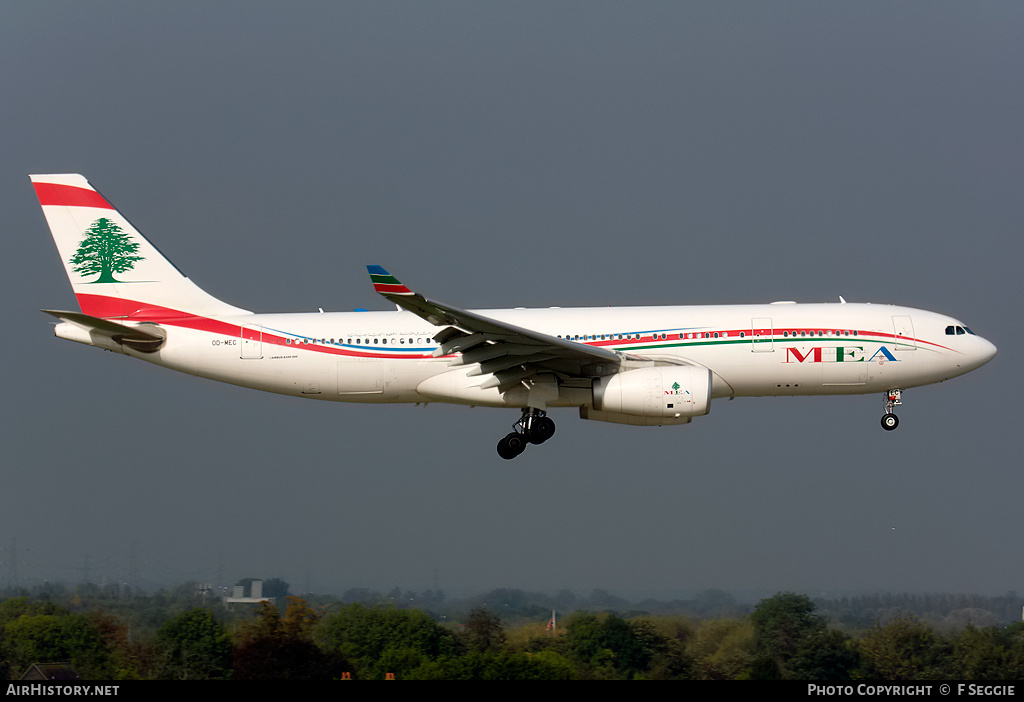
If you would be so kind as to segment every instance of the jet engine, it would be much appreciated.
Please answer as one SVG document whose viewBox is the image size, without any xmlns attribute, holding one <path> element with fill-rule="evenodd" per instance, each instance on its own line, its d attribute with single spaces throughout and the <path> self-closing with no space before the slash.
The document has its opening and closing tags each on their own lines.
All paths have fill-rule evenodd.
<svg viewBox="0 0 1024 702">
<path fill-rule="evenodd" d="M 580 408 L 580 416 L 585 419 L 637 425 L 667 425 L 688 423 L 692 417 L 707 414 L 710 410 L 711 386 L 711 372 L 706 368 L 689 365 L 668 365 L 631 370 L 595 379 L 593 386 L 593 406 Z"/>
</svg>

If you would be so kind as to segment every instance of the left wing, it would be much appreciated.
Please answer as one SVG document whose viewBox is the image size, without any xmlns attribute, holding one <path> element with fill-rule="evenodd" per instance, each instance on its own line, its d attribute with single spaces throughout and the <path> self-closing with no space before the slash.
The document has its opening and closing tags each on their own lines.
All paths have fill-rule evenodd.
<svg viewBox="0 0 1024 702">
<path fill-rule="evenodd" d="M 435 325 L 446 327 L 433 337 L 441 345 L 433 354 L 438 357 L 462 354 L 451 361 L 451 365 L 481 364 L 479 369 L 473 369 L 468 375 L 490 376 L 481 383 L 480 388 L 496 387 L 503 393 L 543 372 L 554 373 L 565 382 L 574 379 L 587 379 L 615 372 L 624 361 L 643 359 L 605 348 L 593 347 L 519 327 L 473 312 L 432 300 L 410 290 L 380 266 L 371 265 L 367 268 L 376 291 L 390 301 Z"/>
</svg>

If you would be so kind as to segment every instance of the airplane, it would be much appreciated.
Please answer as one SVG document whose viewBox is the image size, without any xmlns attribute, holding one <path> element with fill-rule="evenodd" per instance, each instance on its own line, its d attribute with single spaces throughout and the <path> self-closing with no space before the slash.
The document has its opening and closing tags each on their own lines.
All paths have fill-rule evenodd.
<svg viewBox="0 0 1024 702">
<path fill-rule="evenodd" d="M 79 311 L 42 310 L 57 319 L 54 335 L 198 376 L 283 395 L 355 403 L 442 403 L 520 409 L 520 418 L 496 446 L 501 458 L 511 459 L 551 438 L 556 427 L 548 412 L 551 408 L 576 407 L 582 419 L 638 426 L 682 425 L 709 413 L 712 400 L 765 396 L 849 395 L 883 393 L 882 428 L 891 431 L 900 423 L 894 411 L 906 389 L 944 381 L 977 369 L 995 357 L 996 347 L 956 319 L 928 311 L 884 304 L 775 302 L 771 304 L 470 310 L 439 302 L 413 291 L 379 265 L 366 266 L 375 291 L 396 306 L 396 310 L 261 314 L 230 305 L 206 293 L 181 272 L 80 174 L 30 175 L 78 303 Z"/>
</svg>

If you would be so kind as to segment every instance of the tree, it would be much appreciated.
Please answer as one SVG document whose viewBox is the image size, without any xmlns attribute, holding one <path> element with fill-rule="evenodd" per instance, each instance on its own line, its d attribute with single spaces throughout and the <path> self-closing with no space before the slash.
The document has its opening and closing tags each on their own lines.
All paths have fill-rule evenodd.
<svg viewBox="0 0 1024 702">
<path fill-rule="evenodd" d="M 859 652 L 850 637 L 835 629 L 824 629 L 811 635 L 804 645 L 800 646 L 788 663 L 792 679 L 827 681 L 848 680 L 859 665 Z"/>
<path fill-rule="evenodd" d="M 1020 633 L 1024 631 L 1024 624 L 1017 623 L 1002 629 L 995 627 L 976 628 L 971 623 L 952 639 L 952 657 L 956 667 L 950 676 L 963 680 L 1018 680 L 1024 678 L 1024 647 L 1021 646 Z"/>
<path fill-rule="evenodd" d="M 0 628 L 19 617 L 26 615 L 35 615 L 70 614 L 67 610 L 49 602 L 30 601 L 28 597 L 15 597 L 0 602 Z"/>
<path fill-rule="evenodd" d="M 575 678 L 575 673 L 570 662 L 555 652 L 545 651 L 536 654 L 516 653 L 506 651 L 485 653 L 473 651 L 460 656 L 450 656 L 427 662 L 409 673 L 408 678 L 419 680 L 570 680 Z"/>
<path fill-rule="evenodd" d="M 163 677 L 170 679 L 225 679 L 231 667 L 231 641 L 225 629 L 214 617 L 210 610 L 202 608 L 193 608 L 167 621 L 157 633 L 157 639 L 165 653 Z"/>
<path fill-rule="evenodd" d="M 500 617 L 492 613 L 485 608 L 479 607 L 470 611 L 461 637 L 469 650 L 480 652 L 495 652 L 502 648 L 506 640 Z"/>
<path fill-rule="evenodd" d="M 323 649 L 340 656 L 354 665 L 358 676 L 367 679 L 382 679 L 386 673 L 401 674 L 419 667 L 422 663 L 443 653 L 452 653 L 455 648 L 452 636 L 440 627 L 423 611 L 411 609 L 400 609 L 390 606 L 369 607 L 353 603 L 323 618 L 316 628 L 315 639 Z"/>
<path fill-rule="evenodd" d="M 873 679 L 900 681 L 930 679 L 937 677 L 954 677 L 942 669 L 948 654 L 948 646 L 925 625 L 913 617 L 899 617 L 883 625 L 879 623 L 858 642 L 862 658 L 864 675 Z"/>
<path fill-rule="evenodd" d="M 644 622 L 627 621 L 614 614 L 595 615 L 588 613 L 576 613 L 566 627 L 565 642 L 571 656 L 591 668 L 596 677 L 625 677 L 630 678 L 647 669 L 654 656 L 664 648 L 665 641 Z"/>
<path fill-rule="evenodd" d="M 109 677 L 120 680 L 135 679 L 140 675 L 136 659 L 140 649 L 130 642 L 129 630 L 127 625 L 117 617 L 94 609 L 84 614 L 85 618 L 105 643 L 106 652 L 109 660 L 108 669 L 112 673 Z"/>
<path fill-rule="evenodd" d="M 94 283 L 104 283 L 119 282 L 114 278 L 113 273 L 121 273 L 132 269 L 136 262 L 146 259 L 136 254 L 140 245 L 131 239 L 118 224 L 106 218 L 99 218 L 86 231 L 85 236 L 75 253 L 69 260 L 73 271 L 83 276 L 100 274 Z"/>
<path fill-rule="evenodd" d="M 697 675 L 700 679 L 711 680 L 739 679 L 745 675 L 755 657 L 755 637 L 752 623 L 745 619 L 716 619 L 702 622 L 696 633 L 687 643 L 687 651 L 693 657 Z"/>
<path fill-rule="evenodd" d="M 252 620 L 245 622 L 242 626 L 233 659 L 233 679 L 246 680 L 323 680 L 336 679 L 349 668 L 340 657 L 328 655 L 313 642 L 313 629 L 321 617 L 300 598 L 288 596 L 289 603 L 283 618 L 273 604 L 263 601 Z"/>
<path fill-rule="evenodd" d="M 694 658 L 688 649 L 688 641 L 693 637 L 695 624 L 692 620 L 675 616 L 633 620 L 639 628 L 639 638 L 649 641 L 649 647 L 654 653 L 643 677 L 648 680 L 663 679 L 693 679 L 697 673 Z"/>
<path fill-rule="evenodd" d="M 755 629 L 755 638 L 758 655 L 752 668 L 753 677 L 760 679 L 772 678 L 793 679 L 799 677 L 792 668 L 791 661 L 809 647 L 826 629 L 825 618 L 814 613 L 815 606 L 807 596 L 790 593 L 779 593 L 772 597 L 762 600 L 755 608 L 750 617 Z"/>
<path fill-rule="evenodd" d="M 26 614 L 7 622 L 3 628 L 3 646 L 13 671 L 23 672 L 33 662 L 69 662 L 84 679 L 113 679 L 115 675 L 108 643 L 88 615 L 61 613 L 52 614 Z"/>
</svg>

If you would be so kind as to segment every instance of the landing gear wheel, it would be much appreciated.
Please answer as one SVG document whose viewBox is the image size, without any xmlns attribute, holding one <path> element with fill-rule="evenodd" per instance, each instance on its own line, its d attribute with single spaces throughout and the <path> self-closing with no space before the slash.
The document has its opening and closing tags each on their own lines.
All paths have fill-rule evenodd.
<svg viewBox="0 0 1024 702">
<path fill-rule="evenodd" d="M 512 432 L 504 437 L 498 442 L 497 451 L 500 457 L 506 460 L 513 459 L 522 453 L 526 447 L 526 441 L 524 436 L 518 432 Z"/>
<path fill-rule="evenodd" d="M 551 438 L 555 432 L 555 422 L 546 416 L 535 418 L 531 423 L 528 433 L 528 439 L 531 443 L 536 445 L 544 442 Z"/>
<path fill-rule="evenodd" d="M 555 424 L 542 409 L 527 407 L 523 409 L 521 418 L 515 423 L 513 432 L 505 436 L 498 442 L 497 449 L 498 454 L 504 459 L 509 460 L 516 457 L 525 450 L 527 444 L 540 444 L 551 438 L 555 432 Z"/>
<path fill-rule="evenodd" d="M 902 405 L 901 398 L 901 390 L 893 388 L 887 391 L 885 395 L 884 414 L 881 420 L 881 426 L 887 431 L 891 431 L 897 428 L 899 421 L 897 416 L 893 413 L 893 409 L 897 406 Z"/>
</svg>

